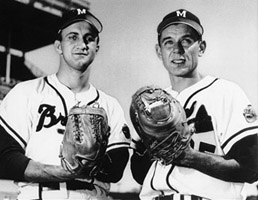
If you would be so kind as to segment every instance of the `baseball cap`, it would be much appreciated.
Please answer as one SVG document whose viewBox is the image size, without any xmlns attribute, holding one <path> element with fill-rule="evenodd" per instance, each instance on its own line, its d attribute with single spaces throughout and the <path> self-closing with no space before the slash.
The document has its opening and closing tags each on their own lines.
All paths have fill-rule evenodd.
<svg viewBox="0 0 258 200">
<path fill-rule="evenodd" d="M 197 32 L 200 36 L 203 35 L 204 30 L 202 26 L 198 17 L 192 13 L 184 9 L 180 9 L 170 13 L 165 16 L 158 26 L 157 29 L 158 34 L 160 34 L 164 29 L 170 25 L 179 23 L 188 25 L 189 26 L 196 30 Z"/>
<path fill-rule="evenodd" d="M 102 31 L 103 27 L 100 21 L 91 13 L 86 9 L 84 8 L 77 8 L 64 13 L 61 19 L 61 25 L 58 31 L 58 33 L 62 32 L 60 31 L 72 24 L 81 21 L 85 21 L 89 23 L 90 25 L 96 29 L 99 34 Z"/>
</svg>

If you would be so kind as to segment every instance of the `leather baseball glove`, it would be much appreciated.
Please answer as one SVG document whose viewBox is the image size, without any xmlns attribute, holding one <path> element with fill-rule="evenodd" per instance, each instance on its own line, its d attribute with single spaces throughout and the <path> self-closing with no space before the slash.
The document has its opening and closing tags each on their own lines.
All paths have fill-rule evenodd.
<svg viewBox="0 0 258 200">
<path fill-rule="evenodd" d="M 99 104 L 94 104 L 92 107 L 88 106 L 74 106 L 70 111 L 68 117 L 63 139 L 61 146 L 60 151 L 61 164 L 63 168 L 73 173 L 75 173 L 79 171 L 88 173 L 90 177 L 94 177 L 98 172 L 101 166 L 103 159 L 105 155 L 108 142 L 108 138 L 110 134 L 110 129 L 108 125 L 108 121 L 107 116 L 105 110 L 97 105 Z"/>
<path fill-rule="evenodd" d="M 185 112 L 180 103 L 164 90 L 158 87 L 154 86 L 147 86 L 141 88 L 132 96 L 132 100 L 130 108 L 130 117 L 134 127 L 136 131 L 140 137 L 146 148 L 154 160 L 158 160 L 162 162 L 162 164 L 167 165 L 172 163 L 174 159 L 178 158 L 186 147 L 188 146 L 193 132 L 189 127 L 187 123 Z"/>
</svg>

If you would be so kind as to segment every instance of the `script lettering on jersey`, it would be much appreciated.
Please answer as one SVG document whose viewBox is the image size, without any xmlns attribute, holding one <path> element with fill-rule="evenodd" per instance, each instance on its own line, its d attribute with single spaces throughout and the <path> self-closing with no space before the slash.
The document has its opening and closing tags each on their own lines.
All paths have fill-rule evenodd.
<svg viewBox="0 0 258 200">
<path fill-rule="evenodd" d="M 185 111 L 188 120 L 188 124 L 194 123 L 196 132 L 197 134 L 200 133 L 204 132 L 213 131 L 214 129 L 212 123 L 212 121 L 210 115 L 208 115 L 207 111 L 204 105 L 200 105 L 197 112 L 196 113 L 195 117 L 190 119 L 189 118 L 197 108 L 196 107 L 196 103 L 198 102 L 194 101 L 190 108 L 186 108 Z"/>
<path fill-rule="evenodd" d="M 38 114 L 39 112 L 40 116 L 36 131 L 40 131 L 43 127 L 48 128 L 55 125 L 61 121 L 61 124 L 64 125 L 66 124 L 67 118 L 67 117 L 62 116 L 60 112 L 58 117 L 57 115 L 56 117 L 55 112 L 55 106 L 52 106 L 47 104 L 41 104 L 38 110 Z"/>
<path fill-rule="evenodd" d="M 204 134 L 213 132 L 214 130 L 211 117 L 208 113 L 204 105 L 199 105 L 201 106 L 197 107 L 197 103 L 195 100 L 189 108 L 185 108 L 185 112 L 188 120 L 188 124 L 194 124 L 195 130 L 195 134 Z M 216 149 L 216 146 L 213 144 L 202 141 L 198 141 L 199 145 L 196 144 L 195 145 L 196 141 L 191 140 L 191 146 L 193 147 L 196 145 L 198 146 L 198 150 L 202 152 L 207 152 L 214 153 Z M 194 112 L 196 112 L 195 116 L 193 116 L 194 114 Z"/>
</svg>

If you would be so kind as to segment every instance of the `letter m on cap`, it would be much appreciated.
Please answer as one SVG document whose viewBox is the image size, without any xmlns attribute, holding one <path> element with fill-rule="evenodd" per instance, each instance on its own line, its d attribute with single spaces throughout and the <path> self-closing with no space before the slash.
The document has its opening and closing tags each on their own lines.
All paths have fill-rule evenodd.
<svg viewBox="0 0 258 200">
<path fill-rule="evenodd" d="M 78 15 L 85 14 L 86 14 L 86 9 L 77 9 L 77 13 Z"/>
<path fill-rule="evenodd" d="M 180 10 L 178 10 L 177 12 L 176 10 L 177 16 L 178 17 L 180 17 L 181 16 L 185 18 L 186 16 L 186 11 L 184 10 L 180 12 Z"/>
</svg>

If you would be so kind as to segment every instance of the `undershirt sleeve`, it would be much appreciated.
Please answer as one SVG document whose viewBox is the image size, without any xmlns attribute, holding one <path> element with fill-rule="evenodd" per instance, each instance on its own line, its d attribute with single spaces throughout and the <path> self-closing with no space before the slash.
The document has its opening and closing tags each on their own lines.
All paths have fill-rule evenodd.
<svg viewBox="0 0 258 200">
<path fill-rule="evenodd" d="M 242 176 L 248 179 L 248 182 L 252 183 L 258 180 L 258 137 L 256 133 L 255 135 L 251 135 L 244 138 L 239 141 L 233 145 L 230 151 L 229 151 L 225 157 L 226 159 L 230 159 L 232 158 L 236 160 L 240 165 L 242 170 L 241 169 L 241 173 L 238 174 L 238 176 Z"/>
<path fill-rule="evenodd" d="M 2 126 L 0 126 L 0 175 L 0 179 L 8 179 L 17 181 L 21 181 L 24 180 L 24 172 L 30 160 L 29 158 L 25 156 L 25 152 L 23 148 L 20 145 L 13 137 L 8 134 Z"/>
<path fill-rule="evenodd" d="M 103 161 L 102 169 L 101 169 L 99 174 L 97 175 L 97 179 L 104 182 L 110 182 L 115 183 L 119 181 L 122 178 L 124 170 L 127 164 L 129 157 L 129 153 L 128 148 L 124 147 L 119 148 L 113 149 L 107 152 L 105 157 Z"/>
</svg>

